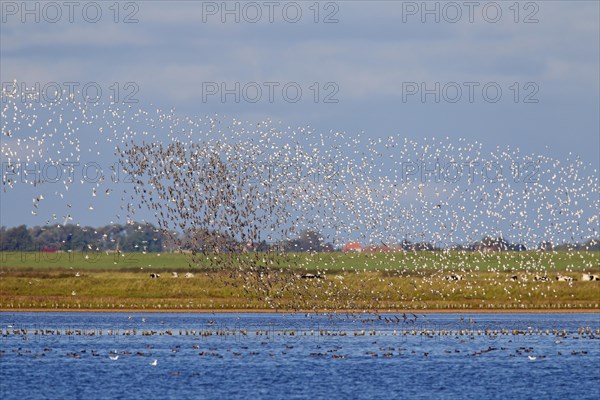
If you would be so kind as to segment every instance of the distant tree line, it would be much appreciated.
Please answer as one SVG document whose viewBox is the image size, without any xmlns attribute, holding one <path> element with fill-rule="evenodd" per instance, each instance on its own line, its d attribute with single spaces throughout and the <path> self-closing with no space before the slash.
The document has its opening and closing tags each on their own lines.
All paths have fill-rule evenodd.
<svg viewBox="0 0 600 400">
<path fill-rule="evenodd" d="M 325 251 L 329 252 L 335 250 L 333 245 L 329 242 L 325 242 L 320 233 L 312 230 L 305 230 L 295 239 L 284 241 L 282 244 L 283 250 L 287 252 L 321 252 Z"/>
<path fill-rule="evenodd" d="M 156 252 L 178 250 L 185 250 L 201 252 L 222 251 L 226 252 L 257 251 L 310 252 L 321 252 L 342 251 L 344 247 L 336 248 L 332 243 L 326 242 L 319 232 L 312 230 L 304 230 L 296 238 L 273 243 L 263 241 L 256 243 L 241 243 L 224 233 L 204 231 L 189 231 L 179 234 L 163 231 L 150 223 L 133 223 L 108 225 L 96 228 L 87 226 L 71 225 L 56 225 L 28 227 L 24 225 L 11 228 L 0 227 L 0 251 L 99 251 Z M 459 251 L 523 251 L 527 250 L 556 251 L 579 250 L 600 251 L 600 240 L 594 239 L 581 243 L 572 243 L 555 245 L 548 241 L 543 241 L 534 249 L 528 249 L 524 245 L 511 243 L 500 237 L 496 238 L 487 236 L 481 240 L 467 245 L 455 245 L 447 248 Z M 398 244 L 386 244 L 364 247 L 365 251 L 379 252 L 384 251 L 431 251 L 442 250 L 438 246 L 425 242 L 414 243 L 406 240 Z"/>
<path fill-rule="evenodd" d="M 4 227 L 0 227 L 0 251 L 65 251 L 74 250 L 105 251 L 109 250 L 133 252 L 137 251 L 158 252 L 163 250 L 163 234 L 151 224 L 108 225 L 97 228 L 87 226 L 69 225 L 36 226 L 28 228 L 24 225 L 8 229 Z"/>
</svg>

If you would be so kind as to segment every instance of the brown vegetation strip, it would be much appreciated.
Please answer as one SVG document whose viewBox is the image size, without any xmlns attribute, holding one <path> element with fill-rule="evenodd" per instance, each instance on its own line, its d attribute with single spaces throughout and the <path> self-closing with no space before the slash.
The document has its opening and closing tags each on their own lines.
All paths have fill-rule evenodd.
<svg viewBox="0 0 600 400">
<path fill-rule="evenodd" d="M 432 314 L 436 313 L 445 314 L 506 314 L 510 313 L 531 314 L 583 314 L 596 313 L 600 314 L 600 308 L 564 309 L 477 309 L 396 309 L 375 310 L 367 309 L 348 310 L 344 309 L 334 310 L 284 310 L 262 309 L 150 309 L 107 309 L 109 308 L 97 309 L 90 308 L 82 309 L 75 309 L 59 308 L 55 309 L 41 308 L 0 308 L 0 312 L 60 312 L 87 313 L 91 312 L 102 313 L 206 313 L 219 314 L 242 313 L 261 313 L 284 314 L 313 313 L 326 314 L 339 313 L 337 314 L 368 313 L 407 313 Z"/>
</svg>

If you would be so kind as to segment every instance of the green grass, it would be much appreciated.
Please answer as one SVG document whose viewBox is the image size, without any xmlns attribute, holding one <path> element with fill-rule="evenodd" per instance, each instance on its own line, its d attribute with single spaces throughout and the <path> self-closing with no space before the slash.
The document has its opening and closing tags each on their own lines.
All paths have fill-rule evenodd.
<svg viewBox="0 0 600 400">
<path fill-rule="evenodd" d="M 0 275 L 0 308 L 137 309 L 330 309 L 505 309 L 539 309 L 600 308 L 600 282 L 581 282 L 581 271 L 600 273 L 599 253 L 545 253 L 533 252 L 482 254 L 474 253 L 439 253 L 423 252 L 412 254 L 350 254 L 334 253 L 308 254 L 302 253 L 274 256 L 262 254 L 228 255 L 213 255 L 209 258 L 194 257 L 184 254 L 136 254 L 121 256 L 102 253 L 96 258 L 85 259 L 83 254 L 27 254 L 3 253 Z M 319 272 L 325 279 L 301 279 L 304 271 Z M 447 281 L 442 278 L 451 272 L 463 275 L 463 281 Z M 558 272 L 578 280 L 574 282 L 559 282 L 554 279 Z M 548 282 L 534 282 L 532 276 L 545 274 L 552 279 Z M 161 272 L 161 279 L 149 279 L 149 271 Z M 180 275 L 188 271 L 195 271 L 195 276 L 189 280 Z M 179 272 L 180 278 L 170 278 L 171 271 Z M 520 276 L 516 283 L 509 278 L 514 275 Z"/>
<path fill-rule="evenodd" d="M 571 271 L 586 271 L 600 268 L 600 252 L 503 252 L 484 254 L 476 252 L 468 253 L 458 252 L 360 253 L 353 254 L 343 253 L 290 253 L 283 255 L 257 253 L 245 254 L 225 254 L 208 256 L 177 253 L 132 253 L 122 254 L 98 252 L 83 253 L 79 252 L 68 253 L 0 252 L 0 265 L 2 269 L 25 268 L 29 270 L 50 269 L 105 270 L 164 270 L 209 270 L 218 265 L 236 266 L 241 265 L 267 265 L 264 260 L 271 262 L 270 266 L 286 268 L 291 267 L 310 271 L 325 270 L 333 272 L 346 270 L 412 271 L 457 271 L 461 270 L 478 271 L 546 271 L 550 272 Z"/>
</svg>

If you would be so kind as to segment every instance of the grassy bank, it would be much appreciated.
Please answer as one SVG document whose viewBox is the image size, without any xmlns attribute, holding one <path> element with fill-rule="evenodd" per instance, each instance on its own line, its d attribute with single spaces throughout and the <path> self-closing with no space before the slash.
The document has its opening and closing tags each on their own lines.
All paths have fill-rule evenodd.
<svg viewBox="0 0 600 400">
<path fill-rule="evenodd" d="M 425 252 L 409 254 L 295 254 L 270 259 L 274 266 L 260 271 L 239 269 L 214 269 L 209 261 L 195 263 L 192 269 L 189 264 L 190 256 L 182 254 L 137 254 L 124 256 L 103 253 L 94 255 L 61 253 L 55 254 L 3 254 L 0 286 L 0 309 L 146 309 L 150 310 L 235 309 L 321 309 L 325 310 L 360 309 L 416 309 L 465 310 L 537 309 L 542 310 L 571 309 L 600 309 L 600 282 L 581 282 L 581 271 L 598 273 L 598 253 L 541 253 L 535 252 L 484 254 L 439 254 Z M 575 282 L 560 282 L 555 279 L 557 273 L 575 278 Z M 460 274 L 462 281 L 448 281 L 443 278 L 451 273 Z M 301 277 L 308 271 L 320 274 L 322 278 L 306 279 Z M 245 255 L 236 262 L 249 263 L 258 255 Z M 534 281 L 534 275 L 546 275 L 551 279 L 547 282 Z M 150 271 L 161 273 L 161 279 L 150 279 Z M 193 278 L 184 278 L 183 273 L 194 272 Z M 171 278 L 171 272 L 179 272 L 179 278 Z"/>
<path fill-rule="evenodd" d="M 46 253 L 40 252 L 0 252 L 0 269 L 9 270 L 16 268 L 24 270 L 63 269 L 120 271 L 155 270 L 184 271 L 189 269 L 200 270 L 211 270 L 219 263 L 234 266 L 240 264 L 261 264 L 267 260 L 272 266 L 316 271 L 375 270 L 403 272 L 438 271 L 457 271 L 461 270 L 476 271 L 540 271 L 550 273 L 568 271 L 575 272 L 593 270 L 600 270 L 600 252 L 539 252 L 535 251 L 521 252 L 494 252 L 496 253 L 423 251 L 423 252 L 389 253 L 288 253 L 284 255 L 267 255 L 263 253 L 227 254 L 208 256 L 179 253 L 129 253 L 123 254 L 99 252 Z"/>
</svg>

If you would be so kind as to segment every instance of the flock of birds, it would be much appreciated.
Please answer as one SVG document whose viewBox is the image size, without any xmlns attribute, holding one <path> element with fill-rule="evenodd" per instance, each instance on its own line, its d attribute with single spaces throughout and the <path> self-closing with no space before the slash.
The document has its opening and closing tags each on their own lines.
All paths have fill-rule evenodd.
<svg viewBox="0 0 600 400">
<path fill-rule="evenodd" d="M 10 325 L 0 330 L 0 334 L 6 343 L 12 343 L 18 347 L 0 349 L 0 358 L 8 356 L 42 358 L 61 355 L 67 350 L 66 356 L 77 359 L 107 358 L 111 361 L 130 362 L 133 356 L 152 360 L 146 364 L 155 367 L 159 365 L 159 358 L 169 358 L 178 355 L 209 357 L 217 358 L 266 355 L 270 358 L 283 357 L 290 354 L 338 359 L 361 357 L 436 357 L 459 356 L 477 357 L 488 353 L 503 354 L 507 357 L 526 357 L 531 361 L 567 356 L 586 356 L 589 352 L 582 345 L 600 338 L 600 329 L 588 326 L 568 329 L 524 327 L 521 322 L 510 328 L 480 324 L 472 318 L 464 318 L 442 326 L 436 326 L 424 315 L 350 315 L 346 316 L 324 315 L 326 320 L 308 313 L 305 321 L 290 325 L 277 323 L 261 326 L 252 324 L 244 329 L 237 316 L 235 327 L 218 324 L 210 319 L 196 328 L 164 328 L 165 322 L 160 323 L 161 327 L 141 325 L 109 329 L 43 328 L 39 326 L 27 328 Z M 68 343 L 83 345 L 92 340 L 104 350 L 90 349 L 72 350 L 73 346 L 57 345 L 55 349 L 49 346 L 61 338 L 68 338 Z M 425 340 L 432 340 L 425 352 L 422 347 L 408 348 L 416 339 L 421 343 Z M 128 343 L 127 350 L 107 350 L 111 345 Z M 352 338 L 366 343 L 358 348 L 350 345 Z M 151 345 L 144 339 L 141 343 L 137 338 L 154 337 L 156 341 Z M 382 324 L 384 320 L 396 324 L 393 330 Z M 531 344 L 542 344 L 541 349 L 534 349 Z M 487 347 L 482 349 L 479 340 L 484 340 Z M 449 347 L 453 342 L 462 346 Z M 415 324 L 423 319 L 423 325 Z"/>
<path fill-rule="evenodd" d="M 2 90 L 2 188 L 4 201 L 28 194 L 32 195 L 32 214 L 47 225 L 77 223 L 104 206 L 116 208 L 113 221 L 134 224 L 139 217 L 158 226 L 176 247 L 191 247 L 190 264 L 209 263 L 212 268 L 229 271 L 233 282 L 242 278 L 244 289 L 276 304 L 290 291 L 301 300 L 312 293 L 289 266 L 306 267 L 299 258 L 282 254 L 280 244 L 309 229 L 320 233 L 322 241 L 340 247 L 350 241 L 382 247 L 407 242 L 430 243 L 447 250 L 458 244 L 471 243 L 487 235 L 534 248 L 542 241 L 557 243 L 580 243 L 597 239 L 600 207 L 598 171 L 578 158 L 562 160 L 539 154 L 523 154 L 519 149 L 508 147 L 486 152 L 482 144 L 474 141 L 430 138 L 417 141 L 394 136 L 373 138 L 363 133 L 317 132 L 309 127 L 294 128 L 267 120 L 252 124 L 215 115 L 202 118 L 112 103 L 90 103 L 59 95 L 56 102 L 43 102 L 5 86 Z M 246 249 L 260 243 L 271 244 L 270 251 L 243 255 Z M 537 263 L 523 267 L 532 272 L 545 272 L 554 266 Z M 471 266 L 467 262 L 455 264 L 453 272 L 466 276 Z M 312 280 L 311 285 L 322 285 L 325 292 L 332 291 L 331 280 Z M 398 253 L 390 252 L 386 257 L 393 263 Z M 583 261 L 573 253 L 573 267 Z M 499 269 L 512 269 L 524 266 L 504 265 Z M 582 266 L 591 270 L 599 266 L 591 264 Z"/>
</svg>

